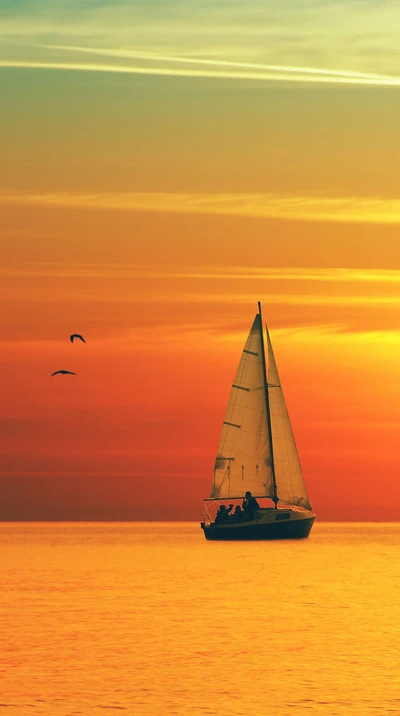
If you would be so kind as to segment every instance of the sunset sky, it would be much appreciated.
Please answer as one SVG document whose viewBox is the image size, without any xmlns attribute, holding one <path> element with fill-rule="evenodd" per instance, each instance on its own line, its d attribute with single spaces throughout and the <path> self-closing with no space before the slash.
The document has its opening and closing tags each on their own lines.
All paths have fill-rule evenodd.
<svg viewBox="0 0 400 716">
<path fill-rule="evenodd" d="M 400 64 L 398 36 L 400 6 L 391 1 L 238 0 L 151 0 L 119 2 L 108 0 L 0 0 L 0 64 L 2 141 L 0 198 L 1 276 L 0 519 L 197 519 L 210 492 L 216 448 L 232 379 L 259 300 L 263 302 L 313 509 L 321 520 L 397 520 L 400 513 L 399 441 L 400 437 L 400 190 L 399 186 Z M 72 331 L 84 334 L 88 345 L 69 343 Z M 60 367 L 78 375 L 48 377 Z"/>
</svg>

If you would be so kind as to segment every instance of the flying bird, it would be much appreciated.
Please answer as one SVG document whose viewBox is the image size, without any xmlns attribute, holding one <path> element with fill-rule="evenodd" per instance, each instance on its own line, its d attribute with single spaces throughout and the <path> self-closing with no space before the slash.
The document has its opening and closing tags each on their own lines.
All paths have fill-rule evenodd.
<svg viewBox="0 0 400 716">
<path fill-rule="evenodd" d="M 86 343 L 86 342 L 82 335 L 78 334 L 72 334 L 70 337 L 71 344 L 72 342 L 73 344 L 74 338 L 80 339 L 82 342 Z"/>
<path fill-rule="evenodd" d="M 49 377 L 53 377 L 54 375 L 61 374 L 65 375 L 67 374 L 76 375 L 76 373 L 66 370 L 59 370 L 55 372 Z"/>
</svg>

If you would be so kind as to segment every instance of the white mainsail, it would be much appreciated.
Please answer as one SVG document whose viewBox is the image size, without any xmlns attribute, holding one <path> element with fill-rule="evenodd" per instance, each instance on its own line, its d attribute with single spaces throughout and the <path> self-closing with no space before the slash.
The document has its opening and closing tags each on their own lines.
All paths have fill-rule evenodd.
<svg viewBox="0 0 400 716">
<path fill-rule="evenodd" d="M 257 314 L 245 345 L 233 383 L 220 439 L 214 470 L 214 478 L 211 499 L 242 498 L 248 489 L 253 495 L 269 497 L 273 496 L 273 484 L 271 450 L 271 438 L 268 430 L 265 377 L 263 354 L 261 316 Z"/>
<path fill-rule="evenodd" d="M 270 338 L 267 329 L 268 365 L 268 394 L 272 436 L 273 458 L 278 501 L 291 505 L 301 506 L 308 510 L 312 510 L 303 477 L 299 458 L 289 417 L 281 385 Z"/>
<path fill-rule="evenodd" d="M 268 331 L 267 338 L 268 369 L 266 374 L 261 308 L 256 316 L 244 348 L 231 390 L 216 457 L 211 498 L 219 500 L 242 498 L 248 489 L 255 496 L 265 496 L 283 503 L 312 510 L 304 481 L 296 446 Z"/>
</svg>

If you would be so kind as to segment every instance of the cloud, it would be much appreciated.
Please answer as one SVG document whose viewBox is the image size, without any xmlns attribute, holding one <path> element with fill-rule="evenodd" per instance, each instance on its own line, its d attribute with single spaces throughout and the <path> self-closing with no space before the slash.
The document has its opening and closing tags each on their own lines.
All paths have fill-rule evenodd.
<svg viewBox="0 0 400 716">
<path fill-rule="evenodd" d="M 0 9 L 1 36 L 14 45 L 15 52 L 23 54 L 24 49 L 34 49 L 45 41 L 49 44 L 81 44 L 89 47 L 94 44 L 109 48 L 127 48 L 175 55 L 217 56 L 227 60 L 242 58 L 252 61 L 263 61 L 277 64 L 284 58 L 285 63 L 297 66 L 309 65 L 361 69 L 379 66 L 390 72 L 397 72 L 398 20 L 399 16 L 398 3 L 372 0 L 361 3 L 357 0 L 334 2 L 307 0 L 296 2 L 292 0 L 249 0 L 245 3 L 235 0 L 188 0 L 184 3 L 175 0 L 141 1 L 130 2 L 103 0 L 86 2 L 74 0 L 37 0 L 34 4 L 13 0 Z"/>
<path fill-rule="evenodd" d="M 62 192 L 29 194 L 20 192 L 14 193 L 3 191 L 0 195 L 0 204 L 51 207 L 62 207 L 135 211 L 222 215 L 270 218 L 303 221 L 395 224 L 400 223 L 400 199 L 379 197 L 343 197 L 318 195 L 310 196 L 302 195 L 287 196 L 268 194 L 207 194 L 152 192 L 120 193 L 84 193 Z"/>
<path fill-rule="evenodd" d="M 306 84 L 354 85 L 382 87 L 400 87 L 400 77 L 385 75 L 341 71 L 317 68 L 225 61 L 208 59 L 171 57 L 139 52 L 73 47 L 50 46 L 45 49 L 55 49 L 108 56 L 124 59 L 133 59 L 150 62 L 157 62 L 162 64 L 135 65 L 131 64 L 114 64 L 102 62 L 95 63 L 66 61 L 64 58 L 57 61 L 21 59 L 20 60 L 10 59 L 0 61 L 0 67 L 4 68 L 72 71 L 148 75 L 168 77 L 201 78 L 257 81 L 258 82 L 284 82 Z"/>
<path fill-rule="evenodd" d="M 262 298 L 264 302 L 270 305 L 319 306 L 400 306 L 400 295 L 373 295 L 369 296 L 351 295 L 330 295 L 285 293 L 263 293 Z M 216 304 L 220 303 L 247 304 L 254 298 L 254 292 L 238 293 L 231 294 L 220 293 L 170 292 L 153 296 L 155 302 L 176 303 L 183 301 L 187 303 L 207 303 Z"/>
<path fill-rule="evenodd" d="M 336 70 L 321 68 L 236 61 L 194 57 L 166 55 L 142 51 L 113 48 L 97 48 L 81 46 L 45 45 L 42 49 L 71 53 L 89 54 L 126 60 L 138 60 L 149 63 L 162 63 L 163 67 L 150 65 L 146 67 L 134 68 L 135 72 L 162 74 L 169 72 L 175 75 L 192 76 L 239 78 L 247 77 L 251 79 L 266 80 L 283 80 L 303 82 L 330 82 L 339 83 L 384 85 L 399 86 L 400 78 L 386 75 Z M 192 65 L 196 68 L 201 67 L 201 70 L 192 68 L 181 69 L 179 65 Z M 178 65 L 178 67 L 165 67 L 165 65 Z"/>
<path fill-rule="evenodd" d="M 156 268 L 152 265 L 145 264 L 141 265 L 124 263 L 90 264 L 82 264 L 63 262 L 38 261 L 28 263 L 20 262 L 16 265 L 11 265 L 5 262 L 0 263 L 0 277 L 43 277 L 51 275 L 52 277 L 110 279 L 132 278 L 139 279 L 186 279 L 201 280 L 205 279 L 232 280 L 248 280 L 297 282 L 348 283 L 354 284 L 365 283 L 400 283 L 400 269 L 341 268 L 337 267 L 328 268 L 286 267 L 273 267 L 265 268 L 246 266 L 241 267 L 233 266 L 202 266 L 166 265 Z"/>
</svg>

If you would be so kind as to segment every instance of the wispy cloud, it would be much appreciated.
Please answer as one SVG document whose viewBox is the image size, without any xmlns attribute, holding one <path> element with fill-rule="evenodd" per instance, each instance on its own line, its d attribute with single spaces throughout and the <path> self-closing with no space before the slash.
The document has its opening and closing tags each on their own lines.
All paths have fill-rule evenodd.
<svg viewBox="0 0 400 716">
<path fill-rule="evenodd" d="M 92 63 L 78 61 L 74 62 L 68 61 L 63 58 L 57 61 L 40 60 L 34 61 L 29 59 L 19 60 L 9 59 L 0 61 L 0 67 L 6 68 L 47 69 L 55 70 L 164 76 L 169 77 L 200 78 L 238 80 L 247 80 L 261 82 L 283 82 L 307 84 L 319 84 L 384 86 L 395 87 L 400 86 L 400 77 L 393 76 L 316 68 L 227 61 L 223 60 L 164 56 L 141 52 L 67 46 L 48 46 L 44 49 L 55 49 L 84 54 L 92 54 L 124 60 L 125 64 L 114 64 L 104 61 Z M 140 60 L 142 64 L 126 64 L 127 60 Z"/>
<path fill-rule="evenodd" d="M 393 79 L 393 77 L 377 74 L 354 72 L 308 67 L 304 67 L 248 62 L 243 62 L 216 59 L 165 55 L 143 51 L 77 46 L 53 45 L 42 45 L 46 49 L 91 54 L 102 56 L 110 56 L 115 58 L 132 59 L 146 61 L 191 65 L 210 66 L 228 68 L 236 68 L 248 70 L 258 70 L 270 72 L 311 75 L 356 79 Z"/>
<path fill-rule="evenodd" d="M 149 192 L 125 193 L 101 193 L 95 194 L 64 192 L 35 194 L 3 192 L 0 195 L 0 204 L 43 206 L 154 212 L 167 212 L 197 214 L 210 214 L 285 219 L 290 220 L 390 224 L 400 223 L 400 199 L 394 198 L 370 197 L 304 196 L 280 196 L 272 194 L 200 194 Z"/>
<path fill-rule="evenodd" d="M 159 0 L 155 2 L 108 0 L 84 2 L 75 0 L 37 0 L 35 4 L 15 1 L 0 9 L 0 28 L 2 37 L 9 43 L 14 43 L 15 59 L 23 59 L 17 54 L 38 46 L 32 60 L 46 60 L 40 56 L 39 45 L 44 42 L 55 45 L 82 45 L 89 48 L 94 44 L 101 45 L 112 53 L 114 48 L 150 51 L 178 56 L 217 57 L 227 60 L 245 59 L 251 62 L 283 63 L 297 67 L 308 65 L 366 71 L 379 66 L 381 71 L 397 73 L 397 58 L 399 10 L 397 2 L 363 2 L 361 13 L 359 0 L 347 0 L 347 2 L 271 0 L 267 3 L 259 0 L 249 0 L 245 3 L 235 0 L 230 1 L 188 0 L 184 3 L 174 0 Z"/>
<path fill-rule="evenodd" d="M 80 317 L 99 329 L 99 311 L 105 324 L 100 330 L 100 343 L 106 338 L 128 346 L 140 336 L 141 342 L 160 340 L 165 345 L 180 343 L 187 335 L 199 342 L 218 340 L 237 341 L 242 339 L 247 328 L 248 312 L 256 308 L 255 299 L 262 300 L 273 323 L 274 332 L 284 341 L 324 341 L 332 335 L 339 336 L 341 340 L 352 340 L 350 336 L 366 334 L 358 340 L 373 344 L 386 342 L 392 346 L 400 343 L 398 315 L 400 304 L 400 270 L 393 269 L 278 267 L 269 268 L 226 266 L 158 265 L 117 263 L 65 263 L 61 260 L 8 263 L 0 263 L 1 297 L 13 312 L 12 306 L 29 303 L 31 316 L 41 313 L 40 305 L 64 304 L 63 314 L 68 315 L 79 305 Z M 1 336 L 1 342 L 22 344 L 24 340 L 38 342 L 37 325 L 10 326 Z M 38 351 L 42 350 L 44 340 L 56 346 L 59 339 L 59 315 L 51 311 L 46 330 L 41 315 Z M 156 324 L 162 331 L 153 332 Z M 188 313 L 196 317 L 189 320 Z"/>
<path fill-rule="evenodd" d="M 288 293 L 263 293 L 262 300 L 269 305 L 320 306 L 400 306 L 400 295 L 370 296 L 340 295 L 323 295 Z M 190 303 L 206 303 L 217 304 L 222 303 L 249 304 L 254 298 L 254 292 L 230 294 L 220 293 L 170 292 L 153 296 L 156 302 L 166 302 L 177 303 L 183 301 Z"/>
<path fill-rule="evenodd" d="M 207 77 L 237 79 L 246 79 L 266 81 L 283 81 L 307 83 L 311 82 L 349 84 L 364 84 L 398 86 L 400 82 L 400 78 L 386 75 L 336 70 L 321 68 L 236 61 L 160 54 L 148 52 L 115 48 L 98 48 L 81 46 L 45 45 L 42 49 L 71 53 L 85 54 L 129 60 L 137 60 L 151 64 L 137 66 L 127 65 L 122 66 L 121 71 L 125 72 L 131 70 L 136 73 L 191 77 Z M 106 71 L 104 63 L 93 65 L 102 69 L 98 71 Z M 112 71 L 117 71 L 118 66 L 114 65 Z M 68 64 L 69 70 L 72 65 Z"/>
<path fill-rule="evenodd" d="M 303 282 L 358 284 L 370 283 L 393 284 L 400 284 L 400 269 L 386 269 L 305 267 L 279 267 L 263 268 L 247 266 L 239 267 L 165 265 L 161 267 L 145 264 L 141 265 L 123 263 L 87 264 L 47 261 L 25 263 L 20 261 L 17 265 L 11 265 L 5 262 L 0 263 L 0 277 L 44 277 L 48 276 L 70 278 L 75 277 L 79 278 L 114 279 L 130 278 L 141 279 L 183 279 L 198 280 L 211 279 L 227 281 L 236 280 L 287 282 Z"/>
</svg>

